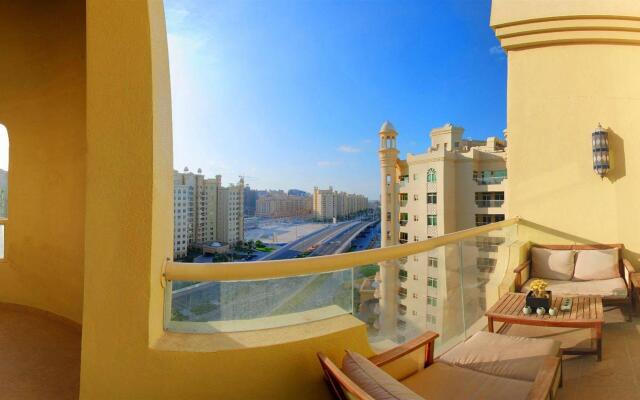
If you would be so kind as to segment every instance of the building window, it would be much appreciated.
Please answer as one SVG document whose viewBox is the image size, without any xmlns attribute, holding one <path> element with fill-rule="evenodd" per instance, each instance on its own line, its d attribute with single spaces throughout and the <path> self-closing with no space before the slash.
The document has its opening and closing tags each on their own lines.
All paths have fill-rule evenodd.
<svg viewBox="0 0 640 400">
<path fill-rule="evenodd" d="M 438 286 L 438 279 L 433 277 L 428 277 L 427 281 L 427 285 L 428 287 L 437 288 Z"/>
<path fill-rule="evenodd" d="M 417 274 L 413 274 L 413 280 L 415 281 L 419 280 L 419 278 Z"/>
<path fill-rule="evenodd" d="M 427 215 L 427 225 L 430 226 L 437 226 L 437 216 L 435 215 Z"/>
<path fill-rule="evenodd" d="M 414 201 L 418 201 L 419 200 L 419 196 L 418 194 L 414 194 L 413 199 L 414 197 Z"/>
<path fill-rule="evenodd" d="M 412 310 L 412 314 L 413 316 L 417 316 L 418 314 L 416 310 Z"/>
<path fill-rule="evenodd" d="M 414 181 L 418 180 L 418 174 L 413 174 L 413 179 Z"/>
<path fill-rule="evenodd" d="M 436 173 L 435 169 L 432 168 L 428 170 L 427 175 L 427 182 L 436 182 Z"/>
<path fill-rule="evenodd" d="M 426 317 L 427 323 L 434 324 L 436 324 L 436 319 L 435 315 L 429 314 L 427 314 Z"/>
<path fill-rule="evenodd" d="M 480 226 L 485 225 L 492 223 L 503 221 L 505 218 L 504 214 L 476 214 L 476 226 Z"/>
<path fill-rule="evenodd" d="M 416 242 L 420 241 L 419 240 L 419 236 L 418 235 L 414 235 L 413 237 L 413 241 Z"/>
<path fill-rule="evenodd" d="M 427 304 L 435 307 L 436 305 L 437 307 L 437 298 L 432 296 L 427 296 Z"/>
<path fill-rule="evenodd" d="M 402 287 L 400 288 L 399 289 L 399 293 L 400 297 L 405 298 L 406 298 L 407 294 L 407 289 Z"/>
<path fill-rule="evenodd" d="M 406 243 L 408 240 L 408 233 L 404 232 L 400 232 L 400 243 Z"/>
<path fill-rule="evenodd" d="M 428 266 L 430 267 L 437 268 L 438 266 L 438 259 L 435 257 L 428 257 Z"/>
<path fill-rule="evenodd" d="M 413 218 L 414 222 L 420 221 L 419 220 L 419 219 L 418 215 L 414 215 Z"/>
<path fill-rule="evenodd" d="M 437 194 L 434 192 L 431 192 L 427 193 L 427 204 L 437 204 Z"/>
<path fill-rule="evenodd" d="M 399 273 L 399 276 L 400 280 L 406 280 L 408 276 L 408 274 L 406 270 L 400 269 L 398 273 Z"/>
<path fill-rule="evenodd" d="M 418 294 L 414 292 L 412 295 L 413 299 L 417 299 L 419 298 Z"/>
</svg>

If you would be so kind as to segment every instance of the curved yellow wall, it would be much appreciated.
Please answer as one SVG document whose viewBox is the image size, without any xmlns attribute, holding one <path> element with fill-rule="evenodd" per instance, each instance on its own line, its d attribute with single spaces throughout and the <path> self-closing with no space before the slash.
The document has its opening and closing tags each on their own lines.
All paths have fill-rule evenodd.
<svg viewBox="0 0 640 400">
<path fill-rule="evenodd" d="M 596 1 L 494 0 L 492 20 L 497 35 L 508 52 L 507 132 L 508 136 L 509 215 L 523 217 L 548 234 L 547 239 L 571 242 L 624 242 L 631 261 L 638 265 L 640 250 L 640 237 L 637 233 L 640 217 L 637 211 L 637 202 L 640 197 L 640 159 L 635 155 L 640 146 L 640 14 L 640 4 L 634 0 Z M 613 168 L 603 180 L 592 171 L 591 134 L 600 123 L 609 130 Z"/>
<path fill-rule="evenodd" d="M 173 238 L 171 116 L 166 36 L 162 2 L 94 0 L 87 3 L 87 136 L 86 247 L 81 389 L 81 399 L 320 399 L 329 398 L 315 353 L 320 350 L 338 359 L 346 348 L 369 353 L 364 325 L 347 316 L 307 325 L 253 334 L 253 340 L 241 341 L 246 335 L 191 335 L 165 334 L 162 329 L 163 295 L 160 279 L 164 260 L 171 257 Z"/>
<path fill-rule="evenodd" d="M 6 231 L 6 263 L 0 263 L 0 302 L 18 303 L 46 310 L 80 323 L 82 315 L 84 245 L 85 173 L 85 60 L 84 19 L 85 9 L 83 1 L 11 1 L 3 4 L 0 16 L 0 121 L 8 130 L 10 142 L 10 153 L 8 215 L 9 221 Z"/>
</svg>

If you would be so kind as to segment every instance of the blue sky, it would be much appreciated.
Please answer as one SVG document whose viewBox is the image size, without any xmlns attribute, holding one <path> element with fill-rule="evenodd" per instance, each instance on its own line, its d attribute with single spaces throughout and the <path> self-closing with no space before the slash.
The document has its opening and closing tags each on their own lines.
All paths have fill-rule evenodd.
<svg viewBox="0 0 640 400">
<path fill-rule="evenodd" d="M 430 129 L 448 122 L 465 127 L 467 137 L 478 138 L 501 135 L 506 123 L 506 58 L 489 26 L 490 0 L 364 1 L 263 1 L 165 0 L 172 85 L 174 147 L 175 168 L 202 168 L 206 175 L 222 174 L 224 183 L 236 181 L 241 174 L 253 188 L 310 190 L 318 186 L 365 194 L 376 200 L 379 195 L 379 171 L 377 159 L 377 132 L 383 120 L 391 120 L 399 132 L 398 144 L 402 158 L 408 153 L 423 153 L 428 145 Z"/>
</svg>

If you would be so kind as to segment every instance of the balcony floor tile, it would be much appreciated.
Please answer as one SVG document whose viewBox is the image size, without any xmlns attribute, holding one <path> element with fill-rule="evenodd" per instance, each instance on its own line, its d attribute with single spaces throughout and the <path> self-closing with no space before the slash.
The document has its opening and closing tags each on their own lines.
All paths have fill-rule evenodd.
<svg viewBox="0 0 640 400">
<path fill-rule="evenodd" d="M 597 400 L 609 400 L 640 399 L 640 315 L 634 315 L 633 322 L 627 322 L 623 316 L 629 311 L 605 307 L 605 324 L 603 330 L 603 361 L 597 362 L 595 356 L 565 356 L 563 360 L 564 385 L 558 392 L 557 400 L 576 400 L 580 399 Z M 533 327 L 518 325 L 512 325 L 506 329 L 505 334 L 533 337 L 547 337 L 556 339 L 561 341 L 563 347 L 571 347 L 577 344 L 588 345 L 590 341 L 590 329 L 561 329 L 542 327 Z"/>
<path fill-rule="evenodd" d="M 20 306 L 0 304 L 0 374 L 0 398 L 10 400 L 58 400 L 77 399 L 79 395 L 81 331 L 69 323 L 51 317 L 43 312 Z"/>
</svg>

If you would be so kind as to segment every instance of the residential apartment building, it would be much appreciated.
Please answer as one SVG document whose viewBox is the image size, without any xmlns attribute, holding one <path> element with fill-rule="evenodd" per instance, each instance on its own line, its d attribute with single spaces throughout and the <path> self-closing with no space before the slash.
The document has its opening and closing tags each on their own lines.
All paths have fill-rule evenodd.
<svg viewBox="0 0 640 400">
<path fill-rule="evenodd" d="M 340 218 L 352 216 L 360 212 L 368 210 L 368 199 L 366 196 L 357 194 L 350 194 L 343 192 L 334 191 L 330 185 L 329 189 L 320 189 L 317 187 L 314 188 L 313 197 L 313 210 L 314 218 L 321 220 L 331 220 L 334 218 Z"/>
<path fill-rule="evenodd" d="M 286 194 L 282 191 L 271 191 L 268 195 L 258 198 L 256 202 L 256 216 L 273 218 L 290 217 L 301 217 L 310 215 L 312 212 L 312 197 L 308 195 L 294 195 Z"/>
<path fill-rule="evenodd" d="M 431 144 L 424 154 L 408 154 L 406 159 L 400 159 L 396 144 L 398 134 L 391 123 L 385 122 L 380 130 L 381 204 L 381 242 L 383 247 L 423 240 L 505 219 L 506 155 L 506 142 L 492 136 L 484 141 L 463 139 L 464 128 L 449 124 L 432 130 L 430 134 Z M 458 248 L 444 248 L 402 259 L 398 262 L 383 263 L 379 276 L 384 293 L 380 302 L 381 320 L 377 322 L 381 329 L 392 333 L 401 325 L 410 337 L 415 332 L 431 329 L 441 332 L 446 339 L 447 329 L 457 330 L 456 322 L 444 321 L 444 316 L 451 318 L 457 313 L 448 313 L 442 305 L 460 306 L 454 301 L 444 301 L 448 296 L 460 294 L 459 274 L 447 274 L 447 270 L 458 267 L 462 256 L 468 277 L 482 284 L 489 281 L 498 256 L 495 252 L 504 239 L 500 237 L 486 237 Z M 483 293 L 478 293 L 477 298 L 484 302 Z"/>
<path fill-rule="evenodd" d="M 242 178 L 238 184 L 227 187 L 222 186 L 221 176 L 217 175 L 215 179 L 206 179 L 200 168 L 195 174 L 186 168 L 182 174 L 174 170 L 174 257 L 177 258 L 186 256 L 189 248 L 197 248 L 215 241 L 227 243 L 234 243 L 243 239 L 243 210 L 242 204 L 244 184 Z"/>
</svg>

